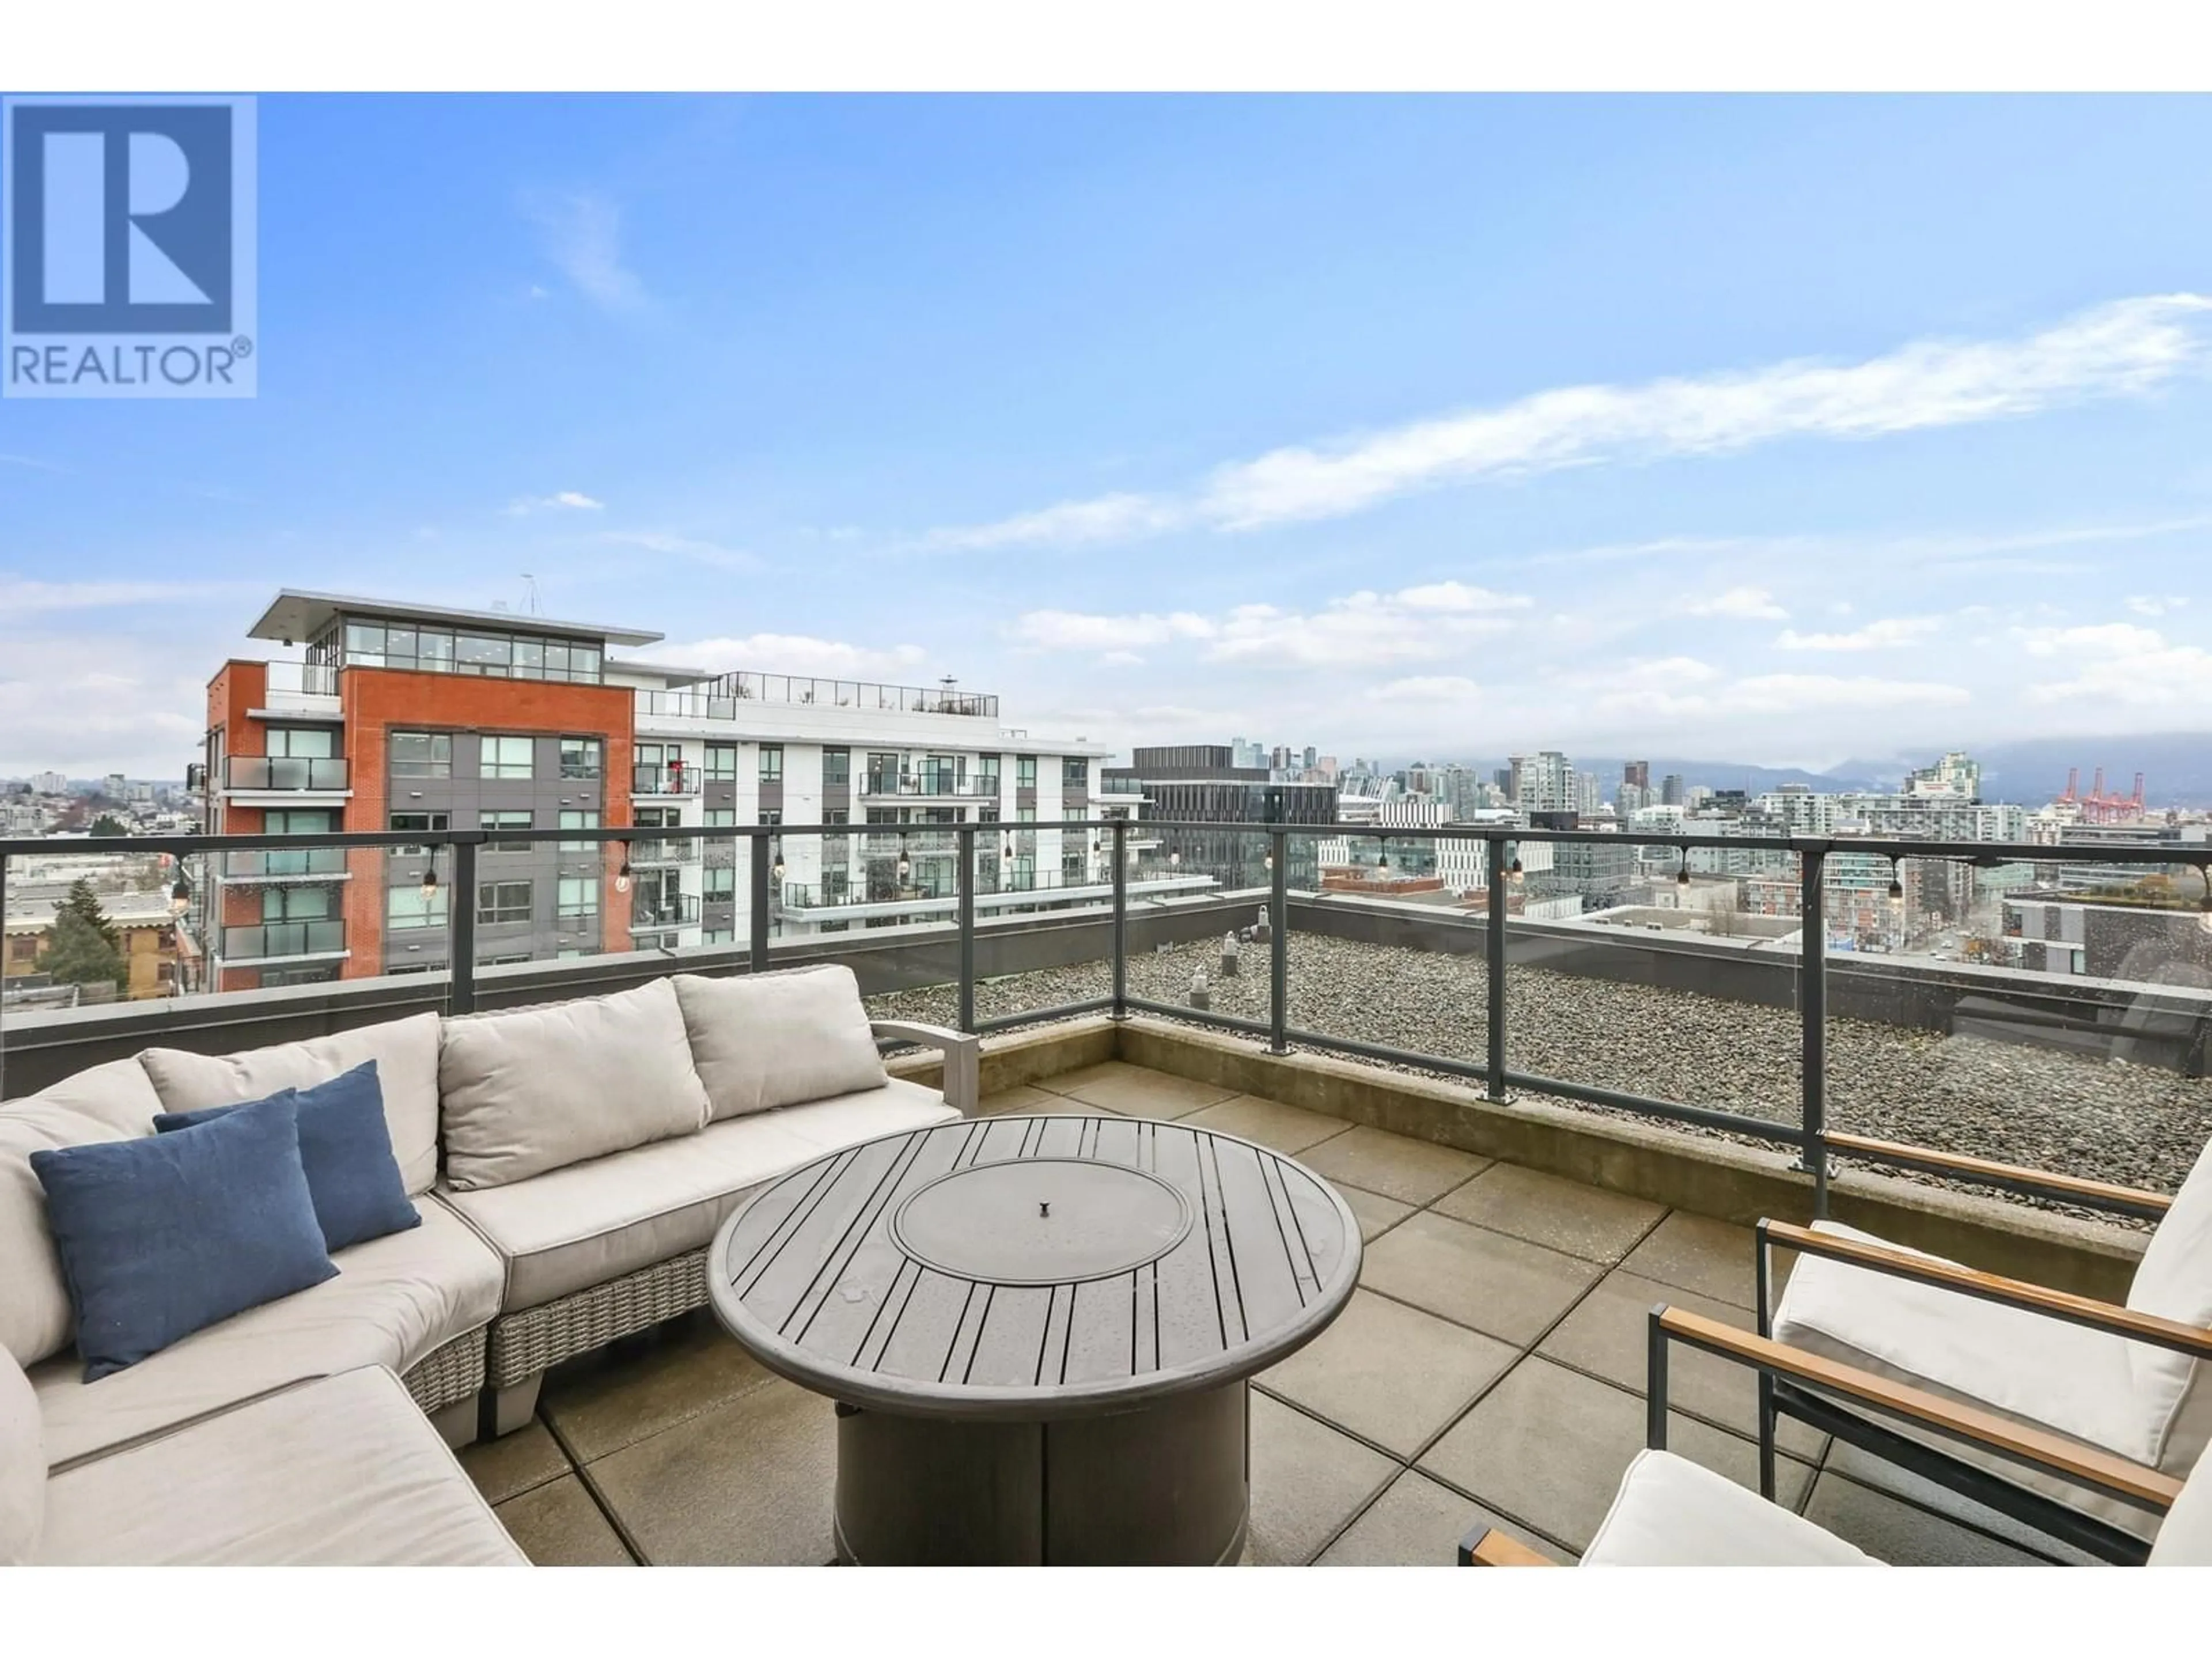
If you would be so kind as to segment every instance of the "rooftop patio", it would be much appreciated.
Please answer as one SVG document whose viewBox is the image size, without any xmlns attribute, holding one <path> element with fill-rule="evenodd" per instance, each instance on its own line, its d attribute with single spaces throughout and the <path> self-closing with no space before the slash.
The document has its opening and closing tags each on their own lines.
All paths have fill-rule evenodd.
<svg viewBox="0 0 2212 1659">
<path fill-rule="evenodd" d="M 1479 1522 L 1499 1526 L 1562 1561 L 1586 1545 L 1644 1437 L 1644 1316 L 1662 1301 L 1747 1328 L 1753 1322 L 1753 1237 L 1747 1228 L 1191 1079 L 1112 1060 L 990 1096 L 988 1113 L 1107 1113 L 1188 1121 L 1292 1154 L 1339 1187 L 1359 1218 L 1367 1249 L 1360 1288 L 1338 1322 L 1312 1346 L 1257 1378 L 1251 1420 L 1252 1505 L 1248 1565 L 1449 1565 L 1456 1540 Z M 830 1563 L 836 1434 L 830 1402 L 762 1369 L 702 1310 L 553 1373 L 534 1421 L 520 1432 L 468 1449 L 463 1462 L 523 1549 L 539 1565 L 805 1565 Z M 1783 1429 L 1782 1498 L 1832 1531 L 1891 1562 L 2001 1565 L 2084 1557 L 1791 1424 Z M 1674 1448 L 1747 1486 L 1756 1480 L 1751 1374 L 1699 1355 L 1681 1355 L 1673 1374 Z"/>
</svg>

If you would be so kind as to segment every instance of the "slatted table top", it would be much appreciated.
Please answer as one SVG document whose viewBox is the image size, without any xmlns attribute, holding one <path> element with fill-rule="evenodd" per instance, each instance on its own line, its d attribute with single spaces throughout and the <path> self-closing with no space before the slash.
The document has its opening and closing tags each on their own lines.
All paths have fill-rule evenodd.
<svg viewBox="0 0 2212 1659">
<path fill-rule="evenodd" d="M 920 1414 L 989 1419 L 1053 1418 L 1111 1411 L 1247 1376 L 1312 1340 L 1343 1308 L 1360 1270 L 1358 1225 L 1340 1196 L 1291 1158 L 1231 1136 L 1167 1122 L 1072 1115 L 964 1121 L 878 1139 L 821 1158 L 773 1182 L 723 1224 L 708 1259 L 709 1292 L 722 1323 L 771 1370 L 853 1405 Z"/>
</svg>

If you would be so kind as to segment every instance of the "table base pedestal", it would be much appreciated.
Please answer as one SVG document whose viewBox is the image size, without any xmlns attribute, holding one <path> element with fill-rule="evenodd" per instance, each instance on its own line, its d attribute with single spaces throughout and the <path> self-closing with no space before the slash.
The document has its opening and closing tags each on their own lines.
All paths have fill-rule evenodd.
<svg viewBox="0 0 2212 1659">
<path fill-rule="evenodd" d="M 841 1560 L 855 1565 L 1232 1565 L 1242 1556 L 1249 1511 L 1248 1384 L 1242 1381 L 1113 1415 L 1034 1422 L 972 1422 L 837 1406 L 836 1546 Z"/>
</svg>

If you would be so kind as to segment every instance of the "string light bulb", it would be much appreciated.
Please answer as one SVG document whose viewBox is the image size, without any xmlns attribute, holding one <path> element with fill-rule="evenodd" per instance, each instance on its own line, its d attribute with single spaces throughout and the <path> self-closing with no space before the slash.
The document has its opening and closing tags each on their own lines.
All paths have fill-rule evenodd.
<svg viewBox="0 0 2212 1659">
<path fill-rule="evenodd" d="M 184 874 L 180 865 L 178 877 L 170 891 L 171 908 L 173 915 L 181 917 L 189 910 L 191 896 L 191 887 Z"/>
<path fill-rule="evenodd" d="M 434 849 L 428 855 L 420 885 L 420 895 L 426 906 L 434 901 L 439 884 L 435 865 L 435 853 Z"/>
<path fill-rule="evenodd" d="M 614 881 L 615 890 L 619 894 L 627 894 L 632 887 L 632 867 L 629 858 L 630 842 L 623 842 L 623 854 Z"/>
<path fill-rule="evenodd" d="M 900 851 L 896 867 L 896 879 L 902 887 L 908 880 L 912 867 L 908 848 L 908 836 L 902 833 L 900 838 Z"/>
<path fill-rule="evenodd" d="M 1900 878 L 1898 860 L 1893 856 L 1892 876 L 1887 886 L 1887 897 L 1893 901 L 1900 901 L 1904 896 L 1904 890 Z"/>
<path fill-rule="evenodd" d="M 1686 886 L 1690 884 L 1691 877 L 1687 866 L 1687 847 L 1684 846 L 1680 850 L 1680 862 L 1675 879 L 1678 885 Z"/>
</svg>

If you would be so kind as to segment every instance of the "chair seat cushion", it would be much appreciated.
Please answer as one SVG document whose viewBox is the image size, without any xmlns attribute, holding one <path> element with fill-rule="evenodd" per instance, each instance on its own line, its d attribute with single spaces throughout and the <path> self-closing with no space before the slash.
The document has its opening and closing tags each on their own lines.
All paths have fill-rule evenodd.
<svg viewBox="0 0 2212 1659">
<path fill-rule="evenodd" d="M 427 1192 L 435 1179 L 438 1161 L 440 1016 L 428 1012 L 324 1036 L 222 1056 L 210 1056 L 174 1049 L 150 1048 L 139 1056 L 160 1097 L 161 1109 L 173 1113 L 262 1099 L 287 1087 L 306 1090 L 374 1059 L 392 1144 L 409 1195 Z"/>
<path fill-rule="evenodd" d="M 2140 1395 L 2125 1340 L 2055 1319 L 1820 1257 L 1800 1256 L 1776 1310 L 1772 1330 L 1778 1340 L 2154 1465 L 2157 1464 L 2162 1415 Z M 2141 1536 L 2153 1535 L 2157 1520 L 2124 1501 L 1887 1416 L 1869 1412 L 1888 1427 Z M 1921 1255 L 1837 1224 L 1820 1221 L 1814 1231 Z"/>
<path fill-rule="evenodd" d="M 47 1222 L 44 1189 L 28 1164 L 31 1152 L 150 1135 L 162 1102 L 139 1060 L 131 1058 L 93 1067 L 39 1093 L 0 1105 L 0 1346 L 26 1368 L 69 1346 L 75 1326 L 67 1287 Z"/>
<path fill-rule="evenodd" d="M 328 1256 L 301 1160 L 296 1097 L 288 1092 L 167 1135 L 33 1152 L 29 1163 L 46 1191 L 48 1221 L 70 1291 L 86 1382 L 92 1382 L 132 1366 L 198 1329 L 325 1281 L 339 1271 Z"/>
<path fill-rule="evenodd" d="M 521 1565 L 528 1563 L 395 1375 L 369 1366 L 292 1387 L 56 1475 L 49 1485 L 46 1527 L 36 1559 L 42 1565 Z"/>
<path fill-rule="evenodd" d="M 0 1349 L 0 1566 L 25 1565 L 32 1559 L 44 1523 L 46 1462 L 36 1395 L 22 1369 L 7 1352 Z"/>
<path fill-rule="evenodd" d="M 2125 1341 L 2077 1325 L 1822 1258 L 1805 1256 L 1797 1261 L 1775 1314 L 1775 1339 L 2116 1451 L 2141 1462 L 2154 1459 L 2153 1425 L 2136 1404 Z M 1836 1237 L 1886 1243 L 1837 1224 L 1820 1221 L 1814 1231 Z"/>
<path fill-rule="evenodd" d="M 1582 1558 L 1585 1566 L 1877 1566 L 1884 1565 L 1834 1534 L 1702 1466 L 1667 1452 L 1646 1449 L 1632 1461 L 1611 1510 Z"/>
<path fill-rule="evenodd" d="M 30 1372 L 41 1406 L 48 1463 L 58 1467 L 295 1382 L 368 1365 L 383 1365 L 402 1374 L 444 1343 L 488 1324 L 497 1308 L 501 1277 L 501 1261 L 464 1221 L 432 1199 L 418 1203 L 423 1224 L 338 1252 L 337 1277 L 201 1330 L 128 1370 L 86 1384 L 74 1353 L 56 1356 Z"/>
<path fill-rule="evenodd" d="M 512 1185 L 440 1194 L 507 1260 L 507 1282 L 501 1309 L 508 1314 L 539 1305 L 708 1244 L 720 1223 L 759 1186 L 828 1152 L 874 1136 L 926 1127 L 957 1116 L 936 1091 L 909 1083 L 893 1081 L 858 1094 L 714 1122 L 697 1134 L 644 1146 L 551 1171 Z"/>
</svg>

